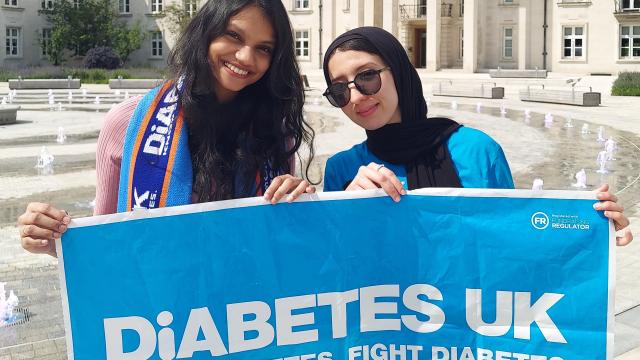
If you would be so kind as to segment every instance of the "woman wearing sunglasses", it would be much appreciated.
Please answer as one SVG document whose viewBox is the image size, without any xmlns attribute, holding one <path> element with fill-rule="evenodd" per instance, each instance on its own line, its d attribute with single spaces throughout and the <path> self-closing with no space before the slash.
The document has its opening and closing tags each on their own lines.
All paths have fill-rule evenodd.
<svg viewBox="0 0 640 360">
<path fill-rule="evenodd" d="M 427 118 L 427 110 L 420 79 L 401 44 L 389 33 L 382 29 L 374 27 L 365 27 L 352 30 L 338 37 L 329 47 L 325 55 L 323 69 L 328 88 L 324 94 L 332 105 L 340 108 L 355 123 L 366 130 L 367 140 L 328 159 L 325 170 L 324 191 L 356 190 L 382 188 L 395 201 L 399 201 L 406 190 L 427 187 L 509 188 L 514 188 L 511 172 L 501 147 L 490 137 L 481 131 L 463 126 L 448 118 Z M 629 223 L 614 195 L 608 192 L 608 186 L 604 185 L 597 190 L 600 201 L 596 208 L 614 221 L 617 230 L 627 227 Z M 623 236 L 618 238 L 618 244 L 626 246 L 633 238 L 628 229 Z"/>
</svg>

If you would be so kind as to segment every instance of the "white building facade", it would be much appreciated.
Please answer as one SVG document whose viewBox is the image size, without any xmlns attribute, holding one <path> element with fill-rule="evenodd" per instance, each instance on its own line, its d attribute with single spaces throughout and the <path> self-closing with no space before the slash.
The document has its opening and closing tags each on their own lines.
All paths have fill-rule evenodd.
<svg viewBox="0 0 640 360">
<path fill-rule="evenodd" d="M 31 66 L 42 66 L 49 65 L 46 54 L 46 47 L 40 39 L 46 40 L 51 30 L 50 26 L 45 17 L 39 14 L 40 10 L 55 6 L 55 0 L 0 0 L 0 43 L 5 45 L 0 51 L 0 66 L 4 68 L 17 68 Z M 170 32 L 163 12 L 168 6 L 179 5 L 188 10 L 195 12 L 199 3 L 204 0 L 113 0 L 113 6 L 118 12 L 121 19 L 130 24 L 139 23 L 145 34 L 145 38 L 140 49 L 131 54 L 127 64 L 137 66 L 165 67 L 170 48 L 175 42 L 176 35 Z M 83 0 L 73 0 L 79 2 Z"/>
<path fill-rule="evenodd" d="M 546 69 L 551 71 L 590 74 L 616 74 L 622 70 L 640 71 L 640 0 L 325 0 L 282 0 L 289 14 L 294 33 L 296 54 L 303 70 L 320 68 L 324 52 L 332 40 L 345 31 L 361 26 L 379 26 L 394 34 L 404 46 L 414 66 L 432 71 L 447 69 L 459 69 L 464 72 L 485 72 L 491 69 Z M 40 37 L 47 37 L 49 31 L 47 21 L 38 14 L 38 10 L 55 4 L 55 0 L 0 0 L 0 42 L 6 45 L 0 51 L 0 66 L 5 67 L 18 67 L 47 65 L 46 48 L 40 45 Z M 193 12 L 206 0 L 112 0 L 122 18 L 131 23 L 138 21 L 147 35 L 142 47 L 130 56 L 129 65 L 165 66 L 168 53 L 177 35 L 170 32 L 162 12 L 166 7 L 177 4 Z"/>
</svg>

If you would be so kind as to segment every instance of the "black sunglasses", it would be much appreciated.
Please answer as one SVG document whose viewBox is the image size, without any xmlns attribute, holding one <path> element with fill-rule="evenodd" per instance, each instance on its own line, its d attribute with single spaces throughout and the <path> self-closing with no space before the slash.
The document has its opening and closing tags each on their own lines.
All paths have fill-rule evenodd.
<svg viewBox="0 0 640 360">
<path fill-rule="evenodd" d="M 359 73 L 355 76 L 354 80 L 347 82 L 338 82 L 331 84 L 323 94 L 333 106 L 342 108 L 347 105 L 350 100 L 351 91 L 348 86 L 353 83 L 358 91 L 364 95 L 374 95 L 381 89 L 381 80 L 380 73 L 391 68 L 385 67 L 378 70 L 366 70 Z"/>
</svg>

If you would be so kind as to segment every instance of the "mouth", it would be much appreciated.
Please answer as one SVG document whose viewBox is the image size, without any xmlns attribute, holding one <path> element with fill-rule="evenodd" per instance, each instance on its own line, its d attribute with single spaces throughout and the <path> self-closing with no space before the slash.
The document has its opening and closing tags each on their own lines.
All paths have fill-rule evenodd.
<svg viewBox="0 0 640 360">
<path fill-rule="evenodd" d="M 225 61 L 226 62 L 223 62 L 224 67 L 226 68 L 231 75 L 240 78 L 247 78 L 250 72 L 247 70 L 241 68 L 236 65 L 230 63 Z"/>
<path fill-rule="evenodd" d="M 363 117 L 367 117 L 371 115 L 376 112 L 378 108 L 378 104 L 375 104 L 363 110 L 357 110 L 356 112 L 359 116 Z"/>
</svg>

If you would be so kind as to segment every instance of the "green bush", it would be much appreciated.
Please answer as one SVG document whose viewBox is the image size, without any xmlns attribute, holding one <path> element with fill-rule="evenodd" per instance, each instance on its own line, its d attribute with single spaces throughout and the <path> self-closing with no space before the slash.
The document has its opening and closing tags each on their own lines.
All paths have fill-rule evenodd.
<svg viewBox="0 0 640 360">
<path fill-rule="evenodd" d="M 618 77 L 614 82 L 612 88 L 612 96 L 640 96 L 640 72 L 621 72 Z"/>
<path fill-rule="evenodd" d="M 80 79 L 82 83 L 107 84 L 109 79 L 117 79 L 119 75 L 124 79 L 138 79 L 161 78 L 165 78 L 166 69 L 151 68 L 149 67 L 129 68 L 113 70 L 95 69 L 73 68 L 69 68 L 50 66 L 36 67 L 17 69 L 0 69 L 0 82 L 6 82 L 10 79 L 16 79 L 20 76 L 24 79 L 65 79 L 69 76 Z"/>
</svg>

